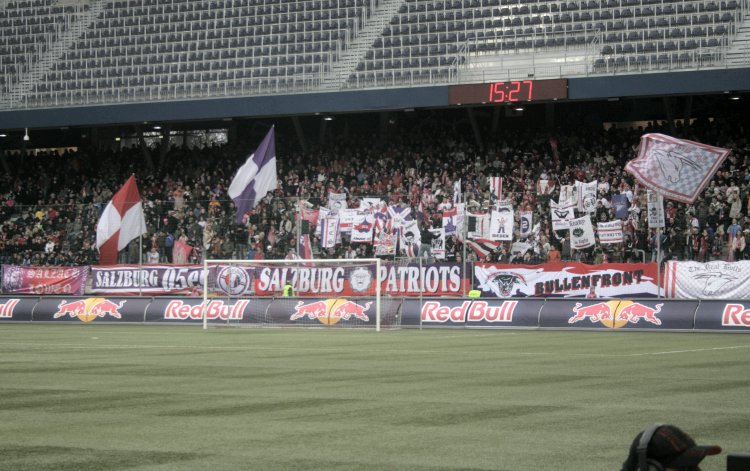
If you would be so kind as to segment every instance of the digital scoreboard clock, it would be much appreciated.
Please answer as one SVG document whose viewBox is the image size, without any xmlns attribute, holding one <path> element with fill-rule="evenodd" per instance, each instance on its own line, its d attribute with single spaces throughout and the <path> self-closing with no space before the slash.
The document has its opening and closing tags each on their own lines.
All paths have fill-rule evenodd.
<svg viewBox="0 0 750 471">
<path fill-rule="evenodd" d="M 551 80 L 530 80 L 502 81 L 490 83 L 459 85 L 449 86 L 449 104 L 453 105 L 472 104 L 509 103 L 541 101 L 552 101 L 568 98 L 568 79 L 553 79 Z"/>
</svg>

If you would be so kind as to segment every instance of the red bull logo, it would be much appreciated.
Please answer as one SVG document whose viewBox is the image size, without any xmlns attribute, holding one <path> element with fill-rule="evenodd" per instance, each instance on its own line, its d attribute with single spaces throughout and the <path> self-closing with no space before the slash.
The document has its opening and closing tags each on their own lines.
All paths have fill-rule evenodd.
<svg viewBox="0 0 750 471">
<path fill-rule="evenodd" d="M 101 317 L 110 316 L 120 320 L 122 316 L 119 311 L 125 303 L 125 300 L 115 303 L 105 298 L 95 297 L 97 298 L 88 298 L 71 302 L 64 300 L 60 302 L 57 308 L 57 312 L 53 314 L 53 319 L 56 319 L 67 316 L 71 318 L 76 318 L 87 323 Z"/>
<path fill-rule="evenodd" d="M 444 305 L 439 301 L 428 301 L 423 304 L 421 312 L 421 320 L 425 323 L 439 323 L 454 322 L 458 323 L 471 322 L 512 323 L 513 319 L 513 313 L 519 301 L 504 301 L 498 304 L 484 301 L 464 301 L 460 304 L 454 307 Z"/>
<path fill-rule="evenodd" d="M 372 305 L 371 301 L 367 302 L 363 305 L 357 303 L 346 299 L 328 299 L 307 303 L 299 301 L 295 307 L 294 313 L 289 318 L 293 321 L 305 318 L 318 321 L 323 324 L 332 325 L 337 323 L 342 320 L 356 319 L 365 322 L 369 322 L 369 316 L 365 313 Z"/>
<path fill-rule="evenodd" d="M 638 324 L 642 320 L 646 323 L 658 326 L 662 324 L 661 320 L 657 317 L 661 310 L 663 303 L 657 304 L 652 307 L 641 303 L 627 300 L 623 301 L 617 300 L 613 300 L 586 305 L 580 303 L 576 303 L 572 310 L 576 314 L 568 319 L 568 323 L 572 324 L 587 320 L 591 323 L 602 323 L 604 326 L 612 328 L 619 328 L 629 324 Z"/>
<path fill-rule="evenodd" d="M 6 303 L 0 304 L 0 318 L 11 319 L 13 314 L 14 307 L 21 301 L 18 299 L 9 299 Z"/>
<path fill-rule="evenodd" d="M 727 304 L 722 314 L 722 326 L 743 327 L 750 327 L 750 309 L 745 309 L 745 306 L 741 304 Z"/>
<path fill-rule="evenodd" d="M 242 320 L 245 310 L 249 303 L 249 300 L 240 300 L 231 305 L 220 300 L 212 300 L 207 302 L 205 309 L 205 315 L 208 320 Z M 174 300 L 169 302 L 165 310 L 164 320 L 202 320 L 204 311 L 203 307 L 203 303 L 192 305 L 186 303 L 181 300 Z"/>
</svg>

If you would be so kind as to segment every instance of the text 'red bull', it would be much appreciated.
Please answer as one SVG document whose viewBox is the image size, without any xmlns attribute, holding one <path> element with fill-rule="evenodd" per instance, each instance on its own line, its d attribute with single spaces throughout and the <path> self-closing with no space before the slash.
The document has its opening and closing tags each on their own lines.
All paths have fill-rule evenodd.
<svg viewBox="0 0 750 471">
<path fill-rule="evenodd" d="M 440 323 L 451 322 L 478 322 L 482 321 L 491 322 L 512 322 L 513 318 L 513 314 L 518 301 L 503 301 L 500 305 L 494 306 L 485 301 L 464 301 L 459 305 L 454 307 L 444 306 L 438 301 L 428 301 L 422 306 L 421 315 L 422 322 L 436 322 Z"/>
<path fill-rule="evenodd" d="M 207 320 L 213 320 L 217 319 L 224 320 L 242 320 L 245 310 L 249 303 L 249 300 L 240 300 L 233 304 L 228 304 L 220 300 L 213 300 L 206 303 L 205 313 Z M 195 320 L 199 320 L 203 319 L 203 303 L 192 305 L 187 304 L 180 300 L 175 300 L 168 303 L 165 310 L 164 319 L 169 320 L 184 320 L 188 319 Z"/>
<path fill-rule="evenodd" d="M 750 327 L 750 309 L 745 309 L 745 306 L 741 304 L 727 304 L 722 314 L 722 325 L 725 326 Z"/>
</svg>

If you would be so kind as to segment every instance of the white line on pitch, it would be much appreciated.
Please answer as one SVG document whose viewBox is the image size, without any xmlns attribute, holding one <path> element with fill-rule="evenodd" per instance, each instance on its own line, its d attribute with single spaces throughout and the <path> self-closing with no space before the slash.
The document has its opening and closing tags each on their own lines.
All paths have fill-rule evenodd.
<svg viewBox="0 0 750 471">
<path fill-rule="evenodd" d="M 669 351 L 653 352 L 647 352 L 628 354 L 624 356 L 636 356 L 659 355 L 664 355 L 686 353 L 701 352 L 723 350 L 750 348 L 750 345 L 741 345 L 743 346 L 738 346 L 716 347 L 696 349 L 682 350 Z"/>
</svg>

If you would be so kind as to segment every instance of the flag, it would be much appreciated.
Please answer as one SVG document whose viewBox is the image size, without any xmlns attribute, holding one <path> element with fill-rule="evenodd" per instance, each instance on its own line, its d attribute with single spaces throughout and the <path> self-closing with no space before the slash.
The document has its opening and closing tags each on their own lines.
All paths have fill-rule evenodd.
<svg viewBox="0 0 750 471">
<path fill-rule="evenodd" d="M 597 228 L 600 244 L 608 244 L 623 243 L 623 228 L 621 219 L 608 222 L 601 222 L 597 223 Z"/>
<path fill-rule="evenodd" d="M 665 228 L 665 220 L 663 198 L 661 195 L 656 192 L 651 190 L 647 190 L 647 210 L 648 228 Z"/>
<path fill-rule="evenodd" d="M 564 207 L 557 204 L 554 200 L 550 200 L 550 210 L 552 218 L 552 228 L 556 231 L 569 229 L 569 221 L 574 219 L 574 207 L 572 206 Z"/>
<path fill-rule="evenodd" d="M 372 243 L 373 231 L 375 222 L 373 214 L 368 209 L 363 211 L 358 211 L 353 223 L 351 234 L 351 243 L 365 243 L 369 244 Z"/>
<path fill-rule="evenodd" d="M 467 241 L 467 245 L 477 256 L 481 261 L 489 254 L 500 246 L 501 242 L 488 239 L 477 239 Z"/>
<path fill-rule="evenodd" d="M 321 231 L 321 248 L 331 248 L 335 246 L 339 233 L 339 221 L 337 217 L 327 217 L 322 220 Z"/>
<path fill-rule="evenodd" d="M 626 195 L 624 194 L 617 194 L 612 196 L 612 204 L 614 208 L 615 217 L 619 219 L 627 219 L 628 215 L 628 210 L 630 205 Z"/>
<path fill-rule="evenodd" d="M 274 128 L 272 127 L 253 154 L 251 154 L 233 178 L 228 190 L 228 194 L 233 200 L 237 208 L 236 219 L 237 224 L 242 224 L 243 216 L 256 206 L 267 193 L 276 189 L 277 183 L 275 140 Z"/>
<path fill-rule="evenodd" d="M 417 212 L 418 220 L 421 222 L 426 223 L 426 217 L 423 204 L 421 200 L 420 199 L 418 206 Z"/>
<path fill-rule="evenodd" d="M 468 213 L 468 227 L 467 236 L 469 239 L 486 238 L 489 233 L 489 215 L 485 214 L 476 214 Z"/>
<path fill-rule="evenodd" d="M 386 226 L 392 233 L 400 234 L 402 229 L 408 221 L 412 221 L 411 208 L 403 208 L 399 206 L 389 206 L 387 209 L 390 225 L 386 224 Z"/>
<path fill-rule="evenodd" d="M 432 233 L 434 237 L 431 242 L 431 252 L 433 257 L 437 260 L 444 260 L 446 255 L 445 244 L 445 234 L 443 228 L 437 229 L 427 229 Z"/>
<path fill-rule="evenodd" d="M 520 237 L 525 238 L 529 237 L 532 233 L 533 223 L 533 212 L 522 212 L 520 215 Z"/>
<path fill-rule="evenodd" d="M 571 220 L 570 223 L 570 235 L 571 247 L 576 250 L 583 249 L 595 245 L 595 240 L 592 223 L 589 215 L 585 215 L 585 216 Z"/>
<path fill-rule="evenodd" d="M 457 203 L 456 204 L 461 202 L 463 197 L 462 195 L 461 184 L 461 178 L 453 183 L 453 203 Z"/>
<path fill-rule="evenodd" d="M 642 135 L 637 157 L 626 164 L 625 170 L 633 175 L 640 183 L 670 199 L 689 204 L 694 202 L 729 154 L 731 150 L 686 140 L 682 140 L 661 134 L 652 133 Z"/>
<path fill-rule="evenodd" d="M 309 234 L 304 234 L 299 237 L 297 252 L 302 259 L 310 260 L 313 259 L 311 244 Z"/>
<path fill-rule="evenodd" d="M 135 178 L 132 174 L 121 189 L 115 194 L 102 213 L 97 225 L 97 245 L 100 255 L 100 263 L 104 265 L 116 263 L 118 251 L 123 250 L 129 242 L 147 232 L 142 203 Z"/>
<path fill-rule="evenodd" d="M 490 239 L 510 241 L 513 237 L 514 215 L 513 206 L 508 202 L 498 204 L 498 209 L 491 212 L 490 227 Z"/>
<path fill-rule="evenodd" d="M 584 182 L 576 181 L 578 200 L 577 207 L 578 211 L 590 213 L 596 211 L 598 180 L 593 181 L 588 183 Z"/>
<path fill-rule="evenodd" d="M 421 233 L 417 221 L 411 220 L 404 223 L 403 230 L 400 235 L 399 244 L 401 252 L 412 259 L 418 255 L 421 242 Z"/>
<path fill-rule="evenodd" d="M 395 234 L 391 234 L 384 231 L 376 235 L 374 242 L 375 256 L 394 255 L 398 238 Z"/>
<path fill-rule="evenodd" d="M 346 193 L 340 193 L 328 192 L 328 207 L 332 214 L 336 215 L 341 211 L 348 208 L 346 199 L 347 195 Z"/>
<path fill-rule="evenodd" d="M 456 218 L 457 220 L 458 211 L 455 207 L 450 209 L 442 211 L 442 227 L 446 235 L 455 235 L 457 232 L 457 225 Z"/>
<path fill-rule="evenodd" d="M 173 247 L 173 264 L 187 264 L 189 261 L 189 256 L 193 249 L 194 248 L 182 240 L 175 240 Z"/>
<path fill-rule="evenodd" d="M 494 207 L 502 198 L 503 184 L 503 178 L 498 176 L 489 177 L 490 186 L 490 190 L 489 201 L 490 207 Z"/>
</svg>

